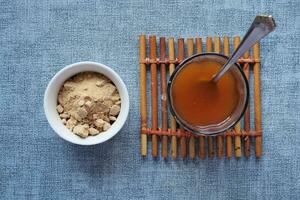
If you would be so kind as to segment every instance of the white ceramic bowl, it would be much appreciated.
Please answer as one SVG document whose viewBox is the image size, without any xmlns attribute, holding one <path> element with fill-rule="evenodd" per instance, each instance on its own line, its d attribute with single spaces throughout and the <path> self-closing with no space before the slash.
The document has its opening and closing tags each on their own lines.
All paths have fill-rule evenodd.
<svg viewBox="0 0 300 200">
<path fill-rule="evenodd" d="M 93 62 L 80 62 L 69 65 L 65 67 L 61 70 L 53 77 L 49 83 L 45 92 L 44 99 L 44 109 L 46 117 L 50 125 L 57 134 L 62 138 L 69 142 L 81 145 L 91 145 L 98 144 L 104 142 L 108 140 L 118 133 L 124 124 L 127 118 L 129 110 L 129 98 L 127 89 L 124 83 L 120 77 L 115 71 L 108 67 L 102 64 Z M 95 136 L 90 136 L 86 138 L 81 138 L 73 133 L 68 129 L 63 124 L 60 118 L 56 109 L 57 103 L 57 99 L 59 91 L 64 82 L 71 77 L 81 72 L 85 72 L 90 71 L 101 73 L 110 79 L 114 83 L 118 90 L 120 95 L 121 101 L 121 109 L 116 121 L 113 124 L 108 130 L 99 134 Z"/>
</svg>

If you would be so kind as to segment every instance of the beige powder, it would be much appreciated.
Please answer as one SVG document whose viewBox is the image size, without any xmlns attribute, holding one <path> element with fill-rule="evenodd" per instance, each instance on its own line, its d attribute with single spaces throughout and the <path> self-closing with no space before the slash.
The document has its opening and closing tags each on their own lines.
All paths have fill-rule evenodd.
<svg viewBox="0 0 300 200">
<path fill-rule="evenodd" d="M 65 82 L 59 92 L 57 110 L 63 122 L 69 130 L 81 137 L 86 137 L 90 135 L 96 135 L 109 129 L 116 119 L 120 111 L 121 106 L 120 103 L 120 97 L 117 89 L 111 81 L 102 74 L 93 72 L 85 72 L 76 75 Z"/>
</svg>

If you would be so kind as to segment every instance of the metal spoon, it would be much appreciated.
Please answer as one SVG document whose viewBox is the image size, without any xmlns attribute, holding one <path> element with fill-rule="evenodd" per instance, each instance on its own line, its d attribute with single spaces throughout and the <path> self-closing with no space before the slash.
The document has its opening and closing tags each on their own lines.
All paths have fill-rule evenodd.
<svg viewBox="0 0 300 200">
<path fill-rule="evenodd" d="M 237 48 L 231 56 L 223 66 L 222 68 L 212 79 L 213 82 L 217 82 L 226 72 L 233 64 L 237 62 L 239 58 L 257 42 L 274 30 L 276 26 L 275 22 L 271 15 L 269 16 L 262 16 L 258 15 L 260 16 L 256 16 L 252 24 L 245 35 L 243 39 Z"/>
</svg>

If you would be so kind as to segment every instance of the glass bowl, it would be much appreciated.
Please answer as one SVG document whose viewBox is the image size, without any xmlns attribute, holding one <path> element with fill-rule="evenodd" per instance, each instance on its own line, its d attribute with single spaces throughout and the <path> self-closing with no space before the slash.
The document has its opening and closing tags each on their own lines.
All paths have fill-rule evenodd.
<svg viewBox="0 0 300 200">
<path fill-rule="evenodd" d="M 244 113 L 248 104 L 249 88 L 248 82 L 244 74 L 239 65 L 236 63 L 225 73 L 231 73 L 235 80 L 236 85 L 239 96 L 239 100 L 234 110 L 231 114 L 227 119 L 219 123 L 215 124 L 201 125 L 197 125 L 190 123 L 182 118 L 178 113 L 174 105 L 174 101 L 172 95 L 172 88 L 174 81 L 181 72 L 182 68 L 183 69 L 193 62 L 198 62 L 209 61 L 216 62 L 222 65 L 225 64 L 228 59 L 228 57 L 221 54 L 215 53 L 206 53 L 202 54 L 197 54 L 190 57 L 185 60 L 178 65 L 172 74 L 168 82 L 167 92 L 168 96 L 169 106 L 170 104 L 170 110 L 172 114 L 180 126 L 189 131 L 195 134 L 202 135 L 217 135 L 222 133 L 233 127 L 240 119 Z M 198 75 L 201 76 L 201 74 Z"/>
</svg>

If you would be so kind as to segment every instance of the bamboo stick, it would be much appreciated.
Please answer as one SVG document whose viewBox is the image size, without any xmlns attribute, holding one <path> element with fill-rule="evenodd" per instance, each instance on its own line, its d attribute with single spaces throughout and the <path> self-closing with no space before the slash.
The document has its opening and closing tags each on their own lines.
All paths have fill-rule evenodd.
<svg viewBox="0 0 300 200">
<path fill-rule="evenodd" d="M 196 50 L 197 54 L 203 53 L 202 52 L 202 39 L 200 38 L 196 38 Z"/>
<path fill-rule="evenodd" d="M 191 136 L 189 140 L 189 155 L 190 159 L 194 159 L 195 157 L 195 140 L 194 136 Z M 188 38 L 187 41 L 187 47 L 188 57 L 193 55 L 194 53 L 193 54 L 194 48 L 194 43 L 193 38 Z"/>
<path fill-rule="evenodd" d="M 188 38 L 187 41 L 187 53 L 188 57 L 192 56 L 193 55 L 194 47 L 193 38 Z"/>
<path fill-rule="evenodd" d="M 209 158 L 213 158 L 214 156 L 214 144 L 213 137 L 209 137 L 211 136 L 207 137 L 208 145 L 208 156 Z M 212 39 L 211 37 L 207 37 L 206 40 L 206 52 L 212 52 Z"/>
<path fill-rule="evenodd" d="M 170 39 L 169 37 L 168 44 L 169 56 L 169 60 L 175 60 L 174 42 L 174 38 L 172 36 Z M 172 136 L 171 141 L 171 155 L 172 159 L 176 159 L 177 157 L 177 138 L 176 136 Z M 173 116 L 170 116 L 170 127 L 172 131 L 176 131 L 177 128 L 176 121 Z M 169 74 L 171 75 L 173 72 L 175 68 L 175 64 L 173 63 L 172 62 L 169 66 Z"/>
<path fill-rule="evenodd" d="M 223 154 L 223 137 L 224 136 L 221 135 L 217 136 L 217 156 L 218 158 L 222 158 Z M 214 52 L 219 53 L 221 53 L 221 42 L 220 37 L 215 37 L 214 40 Z"/>
<path fill-rule="evenodd" d="M 163 131 L 167 131 L 168 127 L 167 118 L 168 117 L 167 112 L 167 95 L 166 76 L 166 66 L 163 62 L 161 65 L 160 63 L 161 80 L 160 78 L 161 86 L 161 107 L 162 129 Z M 168 136 L 164 135 L 162 138 L 162 153 L 161 151 L 162 158 L 166 159 L 167 158 L 168 150 Z M 164 37 L 161 37 L 160 40 L 160 60 L 165 60 L 166 56 L 166 41 Z"/>
<path fill-rule="evenodd" d="M 253 72 L 254 80 L 254 110 L 255 130 L 257 131 L 262 131 L 261 118 L 261 103 L 260 84 L 260 63 L 258 62 L 254 64 Z M 256 157 L 261 157 L 262 153 L 262 138 L 261 136 L 257 136 L 255 139 L 255 153 Z M 254 59 L 260 59 L 260 48 L 259 43 L 256 43 L 253 48 L 253 55 Z"/>
<path fill-rule="evenodd" d="M 221 53 L 221 42 L 220 37 L 214 37 L 214 52 L 219 53 Z"/>
<path fill-rule="evenodd" d="M 150 67 L 151 75 L 151 119 L 152 127 L 150 127 L 154 130 L 157 130 L 158 126 L 158 122 L 157 115 L 158 111 L 157 96 L 157 65 L 154 63 L 152 63 Z M 156 59 L 156 36 L 151 36 L 149 37 L 150 47 L 150 59 Z M 158 150 L 157 135 L 152 135 L 152 155 L 153 157 L 157 157 L 158 153 Z"/>
<path fill-rule="evenodd" d="M 247 132 L 251 131 L 250 130 L 250 101 L 248 101 L 248 103 L 244 116 L 244 130 Z M 246 158 L 249 158 L 250 156 L 250 137 L 248 136 L 246 136 L 243 138 L 244 142 L 244 154 Z M 248 82 L 250 78 L 249 63 L 245 63 L 243 69 Z M 244 55 L 243 57 L 246 59 L 247 59 L 251 56 L 249 56 L 249 51 L 247 51 Z"/>
<path fill-rule="evenodd" d="M 199 136 L 199 156 L 201 159 L 205 159 L 206 154 L 205 149 L 205 137 L 203 136 Z M 202 53 L 202 39 L 200 38 L 196 38 L 196 51 L 198 54 Z"/>
<path fill-rule="evenodd" d="M 205 146 L 205 137 L 204 136 L 200 136 L 199 139 L 199 156 L 201 159 L 205 159 L 206 155 Z"/>
<path fill-rule="evenodd" d="M 241 137 L 238 135 L 236 135 L 234 136 L 235 140 L 235 149 L 234 147 L 235 153 L 235 157 L 240 158 L 241 156 Z M 241 127 L 240 123 L 237 123 L 234 128 L 234 130 L 236 133 L 240 133 L 241 131 Z"/>
<path fill-rule="evenodd" d="M 235 149 L 234 147 L 235 153 L 235 157 L 239 158 L 240 156 L 241 158 L 241 138 L 242 137 L 238 136 L 233 137 L 235 138 Z M 235 50 L 238 46 L 240 42 L 240 38 L 239 36 L 235 36 L 234 39 L 234 48 Z M 240 133 L 241 129 L 241 126 L 239 121 L 235 126 L 235 128 L 234 126 L 235 132 Z"/>
<path fill-rule="evenodd" d="M 179 38 L 178 41 L 178 58 L 180 62 L 183 61 L 184 57 L 184 40 L 183 38 Z M 186 151 L 187 150 L 186 143 L 186 137 L 182 136 L 184 137 L 180 137 L 180 150 L 181 156 L 184 160 L 185 159 L 187 154 Z"/>
<path fill-rule="evenodd" d="M 208 52 L 212 52 L 212 38 L 211 37 L 207 37 L 206 40 L 206 50 L 207 54 Z"/>
<path fill-rule="evenodd" d="M 227 137 L 226 135 L 226 154 L 227 158 L 231 158 L 232 156 L 232 138 L 229 134 Z M 230 52 L 229 39 L 229 37 L 225 36 L 223 42 L 224 51 L 224 55 L 229 56 Z"/>
<path fill-rule="evenodd" d="M 180 137 L 182 136 L 189 137 L 192 135 L 189 131 L 184 131 L 186 130 L 180 131 L 170 131 L 172 130 L 164 131 L 160 130 L 162 129 L 157 130 L 153 130 L 148 128 L 149 129 L 143 130 L 142 129 L 142 133 L 149 134 L 154 134 L 159 136 L 168 135 Z M 247 133 L 244 131 L 239 132 L 241 133 L 233 133 L 233 131 L 231 130 L 229 130 L 225 133 L 224 134 L 225 136 L 235 134 L 235 135 L 244 136 L 250 136 L 252 137 L 261 136 L 261 133 L 254 130 Z M 194 136 L 196 138 L 200 136 Z"/>
<path fill-rule="evenodd" d="M 146 64 L 140 63 L 140 97 L 141 101 L 140 105 L 141 123 L 141 128 L 147 128 L 147 103 L 146 84 Z M 146 58 L 146 39 L 145 35 L 140 35 L 139 38 L 140 56 L 139 54 L 140 60 L 141 60 Z M 145 134 L 141 134 L 141 154 L 142 156 L 146 156 L 147 154 L 147 135 Z"/>
<path fill-rule="evenodd" d="M 208 136 L 207 138 L 208 144 L 208 156 L 209 158 L 213 158 L 214 156 L 214 144 L 213 137 L 212 136 Z"/>
</svg>

